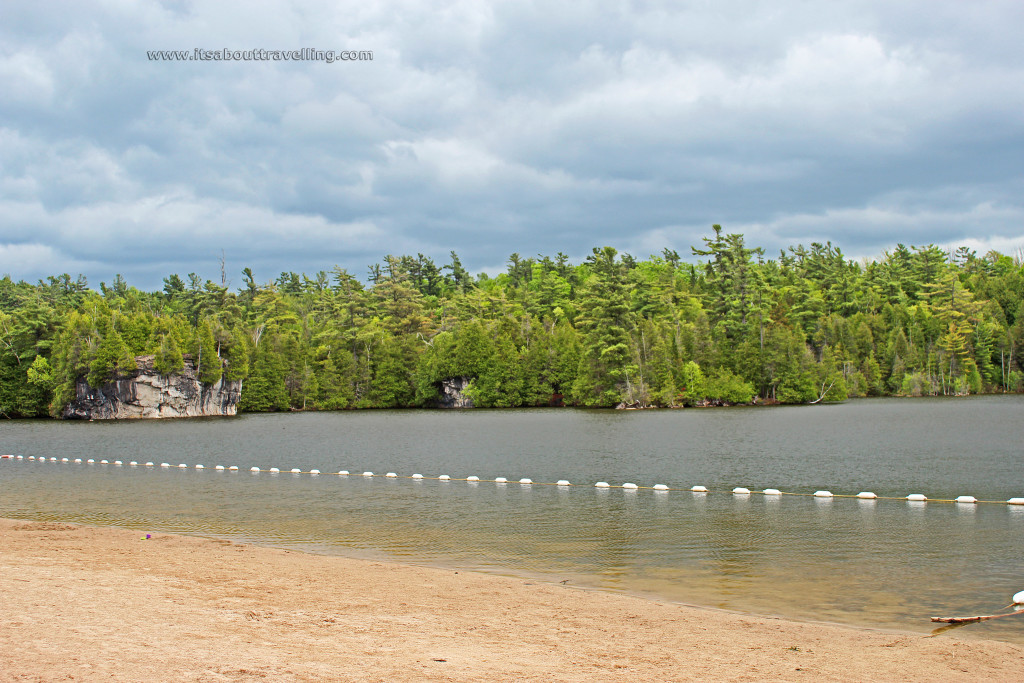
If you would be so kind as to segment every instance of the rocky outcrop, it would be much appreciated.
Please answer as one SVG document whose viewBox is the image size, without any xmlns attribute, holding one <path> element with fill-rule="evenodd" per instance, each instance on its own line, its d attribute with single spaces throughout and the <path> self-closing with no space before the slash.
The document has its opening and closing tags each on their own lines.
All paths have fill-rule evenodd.
<svg viewBox="0 0 1024 683">
<path fill-rule="evenodd" d="M 185 367 L 180 374 L 162 375 L 153 370 L 153 356 L 136 357 L 137 370 L 95 388 L 90 386 L 84 377 L 77 380 L 75 398 L 63 409 L 62 416 L 67 419 L 115 419 L 223 416 L 236 415 L 241 390 L 241 381 L 219 381 L 211 386 L 200 383 L 190 358 L 185 357 Z"/>
<path fill-rule="evenodd" d="M 472 399 L 467 396 L 465 392 L 471 381 L 469 377 L 457 377 L 441 380 L 441 397 L 438 402 L 440 408 L 470 408 L 474 407 Z"/>
</svg>

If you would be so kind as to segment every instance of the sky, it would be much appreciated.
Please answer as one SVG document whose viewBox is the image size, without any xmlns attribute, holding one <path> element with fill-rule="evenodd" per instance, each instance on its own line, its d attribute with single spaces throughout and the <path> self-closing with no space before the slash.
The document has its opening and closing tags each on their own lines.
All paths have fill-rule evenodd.
<svg viewBox="0 0 1024 683">
<path fill-rule="evenodd" d="M 194 273 L 220 282 L 221 258 L 233 289 L 242 286 L 241 268 L 250 267 L 260 283 L 287 271 L 311 274 L 339 265 L 360 278 L 387 254 L 424 254 L 443 266 L 454 249 L 470 272 L 500 273 L 513 251 L 524 257 L 567 253 L 575 263 L 604 244 L 643 258 L 669 247 L 689 261 L 716 222 L 774 257 L 791 245 L 830 241 L 852 259 L 877 258 L 897 244 L 958 246 L 1019 256 L 1024 237 L 1024 2 L 962 0 L 811 2 L 805 0 L 654 2 L 426 2 L 412 0 L 361 2 L 13 1 L 0 3 L 0 274 L 33 282 L 48 275 L 85 274 L 94 288 L 120 274 L 140 289 L 159 289 L 166 275 Z M 372 51 L 372 60 L 155 60 L 148 51 L 301 50 Z"/>
</svg>

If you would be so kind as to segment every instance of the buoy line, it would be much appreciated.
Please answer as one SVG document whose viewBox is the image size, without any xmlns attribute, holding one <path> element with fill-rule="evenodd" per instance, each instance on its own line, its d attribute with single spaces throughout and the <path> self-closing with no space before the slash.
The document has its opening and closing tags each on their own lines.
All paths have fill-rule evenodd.
<svg viewBox="0 0 1024 683">
<path fill-rule="evenodd" d="M 317 476 L 324 474 L 343 477 L 400 479 L 418 481 L 463 482 L 474 484 L 490 483 L 503 486 L 518 484 L 522 487 L 541 486 L 555 487 L 560 489 L 571 488 L 619 489 L 625 491 L 649 490 L 661 494 L 671 492 L 686 492 L 697 496 L 712 495 L 731 495 L 737 498 L 761 496 L 768 500 L 786 496 L 814 498 L 821 502 L 837 499 L 857 499 L 864 503 L 878 500 L 901 501 L 919 504 L 929 503 L 956 504 L 960 506 L 989 505 L 993 504 L 1017 506 L 1024 506 L 1024 497 L 1014 497 L 1005 501 L 993 500 L 982 500 L 969 495 L 962 495 L 951 499 L 929 498 L 922 494 L 916 493 L 905 496 L 881 496 L 869 491 L 863 491 L 856 494 L 842 494 L 823 489 L 812 493 L 788 492 L 773 488 L 768 488 L 761 490 L 738 487 L 728 490 L 714 490 L 702 485 L 695 485 L 689 488 L 673 487 L 663 484 L 641 485 L 630 482 L 619 484 L 598 481 L 592 485 L 572 483 L 564 478 L 554 482 L 535 481 L 529 478 L 514 480 L 503 477 L 484 479 L 474 475 L 463 477 L 454 477 L 447 474 L 428 476 L 422 474 L 402 475 L 390 471 L 385 474 L 377 474 L 371 471 L 355 473 L 348 470 L 324 471 L 318 469 L 302 470 L 298 468 L 283 470 L 277 467 L 263 468 L 254 465 L 248 469 L 251 474 L 283 474 Z M 68 458 L 44 457 L 5 454 L 0 456 L 2 460 L 26 461 L 116 466 L 124 464 L 119 460 L 114 461 L 76 458 L 72 461 Z M 132 461 L 128 464 L 133 467 L 186 470 L 203 472 L 207 469 L 202 463 L 190 467 L 186 462 L 174 466 L 166 462 L 156 465 L 151 461 L 143 463 Z M 241 471 L 237 465 L 217 465 L 212 468 L 215 473 Z"/>
</svg>

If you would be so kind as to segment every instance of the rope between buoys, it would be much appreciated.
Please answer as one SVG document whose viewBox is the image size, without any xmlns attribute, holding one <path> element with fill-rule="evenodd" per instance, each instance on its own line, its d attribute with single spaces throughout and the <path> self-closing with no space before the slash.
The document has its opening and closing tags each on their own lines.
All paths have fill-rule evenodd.
<svg viewBox="0 0 1024 683">
<path fill-rule="evenodd" d="M 785 496 L 798 497 L 813 497 L 823 501 L 835 498 L 869 500 L 879 500 L 962 505 L 1019 505 L 1015 502 L 996 500 L 966 500 L 931 498 L 909 501 L 907 497 L 874 495 L 870 497 L 853 494 L 832 493 L 827 491 L 812 493 L 780 491 L 775 489 L 761 490 L 722 490 L 673 487 L 664 485 L 610 484 L 599 482 L 599 490 L 607 489 L 656 491 L 660 493 L 679 492 L 707 495 L 730 495 L 736 497 L 759 495 L 769 498 Z M 542 486 L 562 488 L 594 488 L 593 484 L 576 484 L 563 480 L 556 482 L 499 479 L 484 479 L 476 477 L 463 477 L 414 475 L 378 474 L 368 472 L 353 474 L 348 471 L 296 470 L 283 470 L 273 468 L 265 470 L 250 469 L 252 474 L 282 474 L 324 476 L 328 475 L 411 480 L 418 481 L 456 481 L 476 484 L 487 483 L 507 485 L 516 484 L 523 486 Z M 45 462 L 45 457 L 28 456 L 28 460 L 16 455 L 0 455 L 0 459 L 8 460 Z M 170 469 L 181 471 L 206 472 L 205 466 L 197 465 L 192 469 L 184 463 Z M 218 466 L 213 472 L 241 472 L 239 468 Z M 62 459 L 61 463 L 71 464 Z M 101 465 L 110 463 L 101 461 Z M 76 464 L 84 464 L 79 460 Z"/>
</svg>

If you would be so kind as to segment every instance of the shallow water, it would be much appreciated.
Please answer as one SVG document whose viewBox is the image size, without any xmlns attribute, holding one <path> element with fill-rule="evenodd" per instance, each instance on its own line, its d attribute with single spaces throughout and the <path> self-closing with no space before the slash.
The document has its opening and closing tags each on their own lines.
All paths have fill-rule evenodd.
<svg viewBox="0 0 1024 683">
<path fill-rule="evenodd" d="M 841 498 L 732 496 L 734 486 L 808 494 L 820 488 L 847 495 L 866 490 L 894 498 L 920 492 L 935 500 L 967 494 L 995 502 L 1024 495 L 1022 456 L 1024 397 L 1004 396 L 963 399 L 864 400 L 826 406 L 625 412 L 576 410 L 402 411 L 249 415 L 240 418 L 106 423 L 11 421 L 0 424 L 0 452 L 29 456 L 170 463 L 172 468 L 0 460 L 0 516 L 71 521 L 227 537 L 312 550 L 527 575 L 717 607 L 888 628 L 931 631 L 930 616 L 993 613 L 1024 587 L 1024 568 L 1019 558 L 1024 531 L 1024 507 L 995 504 L 966 505 Z M 523 478 L 545 483 L 568 478 L 576 487 L 361 477 L 364 470 L 410 474 Z M 1024 616 L 964 627 L 957 634 L 1024 642 Z M 595 482 L 665 484 L 679 490 L 701 483 L 713 492 L 594 489 Z M 353 471 L 356 476 L 268 474 L 269 467 Z M 240 472 L 214 471 L 215 464 L 240 466 Z"/>
</svg>

